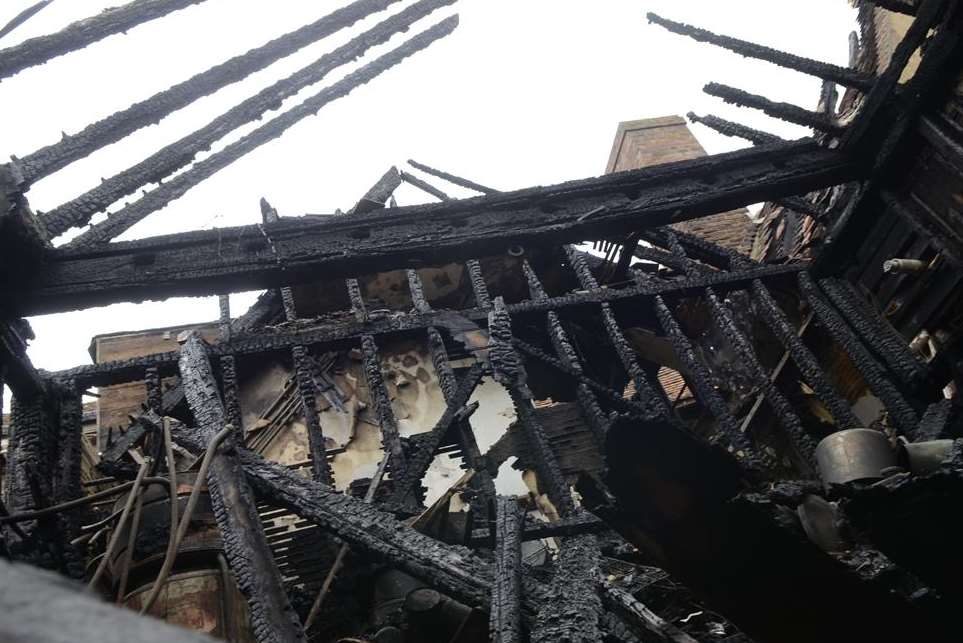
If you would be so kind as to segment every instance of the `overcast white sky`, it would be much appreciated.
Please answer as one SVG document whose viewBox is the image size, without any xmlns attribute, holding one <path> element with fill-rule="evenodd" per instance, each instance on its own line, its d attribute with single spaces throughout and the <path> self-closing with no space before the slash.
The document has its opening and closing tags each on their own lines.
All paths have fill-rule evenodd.
<svg viewBox="0 0 963 643">
<path fill-rule="evenodd" d="M 259 221 L 258 199 L 264 195 L 287 217 L 350 207 L 389 166 L 412 158 L 503 190 L 598 175 L 603 172 L 618 121 L 689 112 L 713 113 L 788 137 L 804 136 L 806 132 L 749 110 L 732 108 L 700 92 L 706 81 L 718 81 L 810 108 L 818 99 L 820 81 L 676 36 L 646 22 L 647 11 L 813 58 L 847 65 L 849 33 L 855 29 L 855 12 L 846 0 L 462 0 L 416 25 L 419 30 L 457 11 L 462 23 L 455 33 L 288 131 L 286 135 L 246 157 L 126 233 L 126 238 Z M 23 155 L 228 58 L 314 20 L 348 2 L 344 0 L 209 0 L 0 82 L 0 157 Z M 77 195 L 204 124 L 233 105 L 411 3 L 403 0 L 388 11 L 332 36 L 133 135 L 36 184 L 27 196 L 35 210 L 45 211 Z M 38 336 L 29 353 L 37 367 L 54 370 L 90 362 L 86 349 L 91 335 L 208 320 L 217 316 L 215 299 L 182 299 L 110 307 L 30 319 Z M 121 0 L 58 0 L 0 42 L 4 48 L 94 14 Z M 735 149 L 745 144 L 694 125 L 695 134 L 711 154 Z M 8 0 L 0 4 L 0 25 L 34 1 Z M 422 194 L 404 185 L 397 194 L 401 204 L 426 201 Z M 234 314 L 242 313 L 254 295 L 232 296 Z M 370 52 L 360 64 L 398 44 L 406 35 Z M 323 87 L 357 66 L 352 65 L 328 77 Z M 281 109 L 319 90 L 311 87 Z"/>
</svg>

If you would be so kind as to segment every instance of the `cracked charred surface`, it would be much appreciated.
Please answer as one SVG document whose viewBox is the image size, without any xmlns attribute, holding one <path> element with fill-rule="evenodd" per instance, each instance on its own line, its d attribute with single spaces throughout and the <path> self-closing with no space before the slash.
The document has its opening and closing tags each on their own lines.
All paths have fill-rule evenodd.
<svg viewBox="0 0 963 643">
<path fill-rule="evenodd" d="M 489 620 L 491 639 L 492 643 L 522 643 L 523 639 L 521 616 L 521 539 L 525 516 L 524 512 L 516 499 L 498 495 L 495 502 L 495 555 L 490 614 Z"/>
<path fill-rule="evenodd" d="M 597 536 L 590 534 L 584 534 L 563 540 L 550 590 L 552 598 L 541 605 L 536 625 L 531 637 L 532 643 L 556 643 L 560 641 L 569 641 L 575 643 L 594 643 L 602 640 L 599 624 L 602 606 L 598 591 L 599 555 Z"/>
<path fill-rule="evenodd" d="M 254 500 L 236 454 L 222 450 L 213 457 L 208 477 L 212 507 L 221 533 L 224 551 L 239 588 L 247 600 L 250 611 L 252 629 L 257 641 L 265 643 L 287 643 L 304 640 L 304 635 L 297 615 L 288 600 L 279 571 L 268 546 Z M 182 347 L 180 363 L 181 377 L 188 403 L 195 417 L 204 446 L 226 426 L 225 414 L 204 343 L 197 334 L 191 334 Z"/>
</svg>

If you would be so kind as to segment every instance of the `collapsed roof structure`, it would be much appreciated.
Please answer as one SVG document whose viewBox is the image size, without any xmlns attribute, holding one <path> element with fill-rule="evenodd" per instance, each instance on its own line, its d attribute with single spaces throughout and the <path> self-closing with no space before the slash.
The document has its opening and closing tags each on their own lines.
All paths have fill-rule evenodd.
<svg viewBox="0 0 963 643">
<path fill-rule="evenodd" d="M 13 392 L 0 521 L 3 538 L 0 632 L 15 640 L 207 640 L 103 604 L 32 569 L 39 566 L 75 579 L 128 608 L 225 639 L 243 641 L 746 641 L 959 640 L 952 605 L 961 592 L 960 522 L 952 508 L 961 495 L 963 214 L 963 7 L 954 0 L 861 2 L 861 27 L 848 68 L 821 63 L 650 15 L 650 21 L 679 34 L 822 78 L 825 89 L 815 112 L 712 82 L 709 94 L 813 129 L 813 137 L 792 142 L 708 115 L 691 119 L 754 144 L 749 149 L 627 169 L 617 148 L 605 176 L 505 193 L 412 161 L 416 174 L 391 168 L 351 209 L 328 216 L 282 217 L 264 200 L 261 224 L 121 241 L 114 238 L 224 167 L 456 29 L 457 18 L 444 19 L 199 161 L 215 142 L 454 0 L 421 0 L 84 194 L 46 213 L 33 213 L 24 195 L 32 183 L 327 35 L 395 5 L 398 0 L 359 0 L 0 168 L 0 361 L 3 381 Z M 27 357 L 28 317 L 115 303 L 200 295 L 221 296 L 218 323 L 94 339 L 95 364 L 54 373 L 36 370 Z M 140 0 L 0 52 L 0 79 L 203 0 Z M 56 238 L 151 183 L 159 185 L 60 246 Z M 439 203 L 389 208 L 401 181 L 420 187 Z M 232 318 L 228 293 L 268 288 L 252 310 Z M 752 238 L 731 231 L 746 223 L 742 207 L 767 202 Z M 83 410 L 82 395 L 96 386 L 101 397 L 98 422 Z M 524 485 L 508 493 L 500 483 L 509 464 L 524 472 Z M 456 201 L 435 185 L 441 179 L 481 194 Z M 665 135 L 649 121 L 640 137 Z"/>
</svg>

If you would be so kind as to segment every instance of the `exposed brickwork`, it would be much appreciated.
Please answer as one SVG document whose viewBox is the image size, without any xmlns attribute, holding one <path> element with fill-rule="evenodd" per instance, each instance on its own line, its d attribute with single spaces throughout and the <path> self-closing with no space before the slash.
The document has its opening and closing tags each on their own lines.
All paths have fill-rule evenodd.
<svg viewBox="0 0 963 643">
<path fill-rule="evenodd" d="M 702 157 L 708 154 L 689 129 L 685 120 L 678 116 L 663 117 L 623 122 L 619 124 L 606 170 L 607 174 Z M 744 210 L 737 210 L 674 225 L 678 230 L 697 235 L 725 247 L 745 253 L 751 248 L 756 228 Z"/>
</svg>

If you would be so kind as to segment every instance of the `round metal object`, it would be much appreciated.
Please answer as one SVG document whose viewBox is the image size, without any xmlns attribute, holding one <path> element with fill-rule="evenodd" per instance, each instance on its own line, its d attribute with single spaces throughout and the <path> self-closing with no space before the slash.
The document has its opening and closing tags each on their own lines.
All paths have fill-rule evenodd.
<svg viewBox="0 0 963 643">
<path fill-rule="evenodd" d="M 818 444 L 815 452 L 818 468 L 824 484 L 828 489 L 831 485 L 863 481 L 875 481 L 882 478 L 881 469 L 898 465 L 897 455 L 884 434 L 878 431 L 862 428 L 840 431 L 825 438 Z"/>
<path fill-rule="evenodd" d="M 922 475 L 930 473 L 938 469 L 943 462 L 951 457 L 954 443 L 953 439 L 942 439 L 913 443 L 901 442 L 901 446 L 907 467 L 913 474 Z"/>
<path fill-rule="evenodd" d="M 848 549 L 839 531 L 838 511 L 836 505 L 827 501 L 819 496 L 810 494 L 806 496 L 797 508 L 797 513 L 804 530 L 811 541 L 826 552 L 839 552 Z"/>
<path fill-rule="evenodd" d="M 525 251 L 523 247 L 518 245 L 514 245 L 509 248 L 507 252 L 510 256 L 515 257 L 519 257 L 523 256 Z"/>
</svg>

